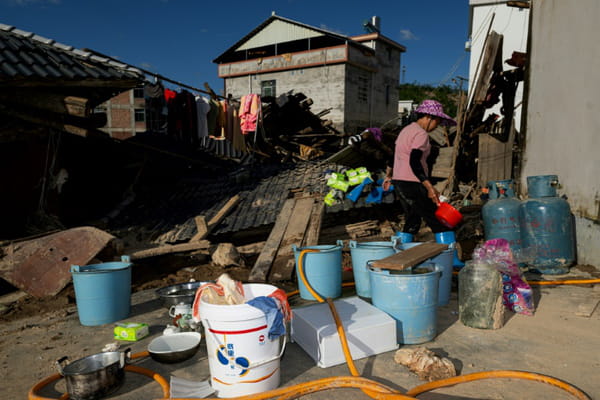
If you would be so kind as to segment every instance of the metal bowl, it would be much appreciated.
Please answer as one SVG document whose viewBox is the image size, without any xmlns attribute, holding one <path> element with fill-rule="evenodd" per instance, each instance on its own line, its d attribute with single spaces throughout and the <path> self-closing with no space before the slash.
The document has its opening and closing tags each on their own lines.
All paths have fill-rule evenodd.
<svg viewBox="0 0 600 400">
<path fill-rule="evenodd" d="M 157 295 L 160 297 L 163 305 L 168 308 L 179 303 L 192 304 L 194 300 L 197 288 L 208 282 L 187 282 L 161 288 L 156 290 Z"/>
<path fill-rule="evenodd" d="M 148 346 L 148 352 L 153 360 L 163 363 L 176 363 L 184 361 L 192 357 L 198 350 L 201 340 L 202 335 L 198 332 L 182 332 L 159 336 L 152 340 Z"/>
</svg>

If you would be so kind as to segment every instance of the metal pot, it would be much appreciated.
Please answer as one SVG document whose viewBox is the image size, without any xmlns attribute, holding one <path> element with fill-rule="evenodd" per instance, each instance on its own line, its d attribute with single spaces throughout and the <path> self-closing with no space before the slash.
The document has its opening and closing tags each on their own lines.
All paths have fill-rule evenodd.
<svg viewBox="0 0 600 400">
<path fill-rule="evenodd" d="M 156 290 L 157 295 L 161 298 L 162 304 L 167 308 L 181 303 L 192 304 L 194 300 L 197 289 L 207 282 L 187 282 L 161 288 Z"/>
<path fill-rule="evenodd" d="M 176 363 L 184 361 L 192 357 L 198 351 L 202 335 L 198 332 L 183 332 L 159 336 L 151 341 L 148 347 L 148 352 L 153 360 L 163 363 Z"/>
<path fill-rule="evenodd" d="M 119 388 L 122 384 L 124 380 L 124 369 L 125 364 L 129 359 L 132 351 L 128 348 L 123 352 L 116 351 L 100 353 L 77 360 L 64 366 L 62 364 L 68 361 L 68 357 L 63 357 L 55 362 L 60 374 L 65 377 L 69 398 L 76 400 L 91 400 L 98 399 L 107 395 Z"/>
</svg>

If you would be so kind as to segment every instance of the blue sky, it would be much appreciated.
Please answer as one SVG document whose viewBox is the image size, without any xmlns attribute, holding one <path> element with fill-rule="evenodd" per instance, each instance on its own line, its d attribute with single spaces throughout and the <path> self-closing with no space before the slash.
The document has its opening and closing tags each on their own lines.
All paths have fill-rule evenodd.
<svg viewBox="0 0 600 400">
<path fill-rule="evenodd" d="M 452 85 L 451 77 L 468 77 L 468 54 L 463 49 L 468 36 L 468 0 L 452 0 L 406 1 L 402 0 L 336 1 L 295 0 L 261 1 L 139 0 L 0 0 L 0 22 L 79 48 L 89 48 L 194 87 L 201 88 L 206 81 L 219 94 L 223 81 L 217 77 L 217 67 L 213 60 L 270 16 L 272 11 L 281 16 L 313 26 L 347 35 L 365 34 L 362 23 L 375 15 L 381 17 L 381 33 L 405 46 L 408 51 L 402 55 L 402 63 L 407 69 L 401 78 L 405 82 L 437 85 L 443 82 Z"/>
</svg>

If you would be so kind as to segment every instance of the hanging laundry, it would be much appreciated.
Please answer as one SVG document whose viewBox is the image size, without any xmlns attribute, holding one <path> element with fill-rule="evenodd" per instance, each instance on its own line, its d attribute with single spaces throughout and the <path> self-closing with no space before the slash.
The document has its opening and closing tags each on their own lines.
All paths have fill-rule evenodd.
<svg viewBox="0 0 600 400">
<path fill-rule="evenodd" d="M 209 103 L 210 109 L 207 115 L 207 121 L 208 131 L 209 135 L 218 135 L 221 131 L 217 132 L 217 122 L 219 114 L 219 103 L 215 99 L 211 99 Z"/>
<path fill-rule="evenodd" d="M 244 136 L 241 130 L 241 124 L 239 116 L 239 112 L 238 108 L 234 107 L 229 108 L 233 108 L 232 113 L 232 124 L 233 128 L 232 137 L 233 146 L 235 150 L 246 153 L 248 152 Z"/>
<path fill-rule="evenodd" d="M 225 138 L 225 133 L 226 119 L 225 108 L 223 102 L 218 102 L 217 128 L 216 132 L 215 134 L 221 137 Z"/>
<path fill-rule="evenodd" d="M 177 93 L 174 91 L 169 89 L 165 89 L 164 92 L 165 101 L 168 103 L 174 99 L 176 97 Z"/>
<path fill-rule="evenodd" d="M 260 96 L 256 94 L 250 94 L 242 97 L 241 102 L 239 115 L 242 134 L 246 135 L 249 133 L 256 132 L 258 120 L 259 115 L 261 111 L 261 103 Z"/>
<path fill-rule="evenodd" d="M 167 128 L 167 114 L 168 114 L 165 97 L 164 88 L 160 82 L 156 83 L 157 84 L 147 83 L 144 87 L 144 96 L 146 105 L 145 109 L 146 115 L 147 130 L 150 132 L 162 134 L 166 134 Z"/>
<path fill-rule="evenodd" d="M 197 112 L 197 136 L 200 141 L 203 137 L 207 137 L 209 134 L 208 132 L 207 115 L 210 110 L 209 100 L 201 96 L 197 96 L 195 97 Z"/>
</svg>

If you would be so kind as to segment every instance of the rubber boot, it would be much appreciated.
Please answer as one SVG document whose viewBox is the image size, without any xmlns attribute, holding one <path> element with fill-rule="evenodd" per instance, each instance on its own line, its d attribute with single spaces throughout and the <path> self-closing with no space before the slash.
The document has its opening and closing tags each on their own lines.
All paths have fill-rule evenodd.
<svg viewBox="0 0 600 400">
<path fill-rule="evenodd" d="M 435 233 L 435 239 L 437 243 L 446 244 L 450 247 L 455 247 L 456 240 L 454 231 L 446 231 L 444 232 Z M 453 266 L 458 268 L 462 268 L 465 264 L 458 258 L 456 248 L 454 252 Z"/>
</svg>

